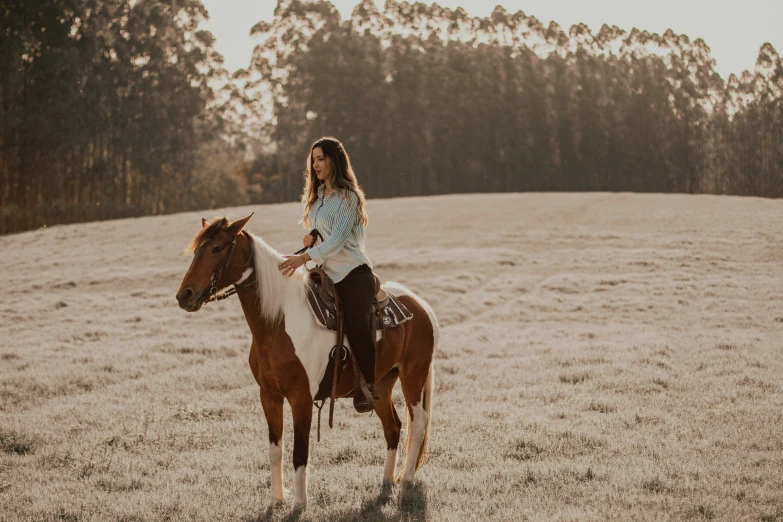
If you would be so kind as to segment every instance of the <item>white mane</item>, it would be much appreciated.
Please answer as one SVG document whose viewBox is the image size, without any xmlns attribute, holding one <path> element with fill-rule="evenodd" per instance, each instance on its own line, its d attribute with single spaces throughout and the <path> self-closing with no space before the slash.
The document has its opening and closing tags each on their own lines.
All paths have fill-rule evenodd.
<svg viewBox="0 0 783 522">
<path fill-rule="evenodd" d="M 306 296 L 306 284 L 302 271 L 298 270 L 290 277 L 283 275 L 277 266 L 283 261 L 282 255 L 264 242 L 261 238 L 251 234 L 255 275 L 258 289 L 260 316 L 264 319 L 276 324 L 283 317 L 286 304 L 302 302 Z"/>
</svg>

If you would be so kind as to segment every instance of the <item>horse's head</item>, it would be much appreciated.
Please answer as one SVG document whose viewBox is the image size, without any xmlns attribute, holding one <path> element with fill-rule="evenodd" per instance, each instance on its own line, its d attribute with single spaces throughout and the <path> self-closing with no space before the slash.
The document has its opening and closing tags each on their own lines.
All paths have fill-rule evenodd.
<svg viewBox="0 0 783 522">
<path fill-rule="evenodd" d="M 237 281 L 247 267 L 242 260 L 249 260 L 249 247 L 245 253 L 240 253 L 240 233 L 252 214 L 244 218 L 231 222 L 226 217 L 210 223 L 202 218 L 202 229 L 190 243 L 189 251 L 193 252 L 193 259 L 176 295 L 180 307 L 189 312 L 198 311 L 213 291 L 227 286 Z"/>
</svg>

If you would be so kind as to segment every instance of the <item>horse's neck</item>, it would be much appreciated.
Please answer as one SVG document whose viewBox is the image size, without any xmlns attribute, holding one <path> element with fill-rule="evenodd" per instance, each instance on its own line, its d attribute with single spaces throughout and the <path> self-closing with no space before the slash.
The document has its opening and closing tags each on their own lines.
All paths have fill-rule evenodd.
<svg viewBox="0 0 783 522">
<path fill-rule="evenodd" d="M 261 314 L 260 299 L 255 285 L 237 293 L 249 328 L 254 338 L 263 339 L 270 339 L 276 337 L 280 329 L 284 325 L 283 321 L 278 323 L 264 319 Z"/>
<path fill-rule="evenodd" d="M 304 294 L 297 285 L 302 285 L 299 274 L 295 274 L 290 278 L 283 275 L 278 271 L 279 255 L 275 251 L 258 238 L 250 236 L 252 243 L 254 273 L 251 277 L 256 277 L 256 284 L 238 293 L 248 325 L 254 337 L 263 338 L 274 338 L 284 327 L 285 311 L 300 306 L 307 306 Z M 270 309 L 279 310 L 279 317 L 270 317 Z"/>
</svg>

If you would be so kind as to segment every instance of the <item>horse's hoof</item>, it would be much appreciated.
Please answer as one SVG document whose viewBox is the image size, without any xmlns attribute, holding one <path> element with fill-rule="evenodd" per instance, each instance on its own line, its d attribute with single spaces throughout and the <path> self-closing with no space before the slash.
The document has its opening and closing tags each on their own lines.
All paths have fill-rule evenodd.
<svg viewBox="0 0 783 522">
<path fill-rule="evenodd" d="M 388 501 L 391 497 L 393 490 L 394 486 L 394 482 L 387 479 L 384 479 L 382 483 L 378 497 L 378 501 L 384 503 Z"/>
<path fill-rule="evenodd" d="M 294 513 L 302 511 L 306 508 L 306 502 L 294 502 L 292 510 Z"/>
<path fill-rule="evenodd" d="M 284 504 L 284 499 L 282 498 L 272 498 L 270 502 L 270 508 L 274 509 L 275 508 Z"/>
</svg>

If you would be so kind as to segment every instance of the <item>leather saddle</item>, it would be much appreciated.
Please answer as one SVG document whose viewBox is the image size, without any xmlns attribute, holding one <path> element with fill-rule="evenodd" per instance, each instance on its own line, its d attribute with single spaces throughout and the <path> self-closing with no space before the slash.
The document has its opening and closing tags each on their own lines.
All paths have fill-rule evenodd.
<svg viewBox="0 0 783 522">
<path fill-rule="evenodd" d="M 314 316 L 319 325 L 332 331 L 338 331 L 338 299 L 335 287 L 328 275 L 319 266 L 309 270 L 308 281 L 308 301 Z M 373 300 L 373 333 L 375 338 L 376 332 L 392 328 L 411 319 L 413 315 L 395 296 L 382 289 L 380 280 L 377 275 L 373 274 L 375 278 L 375 296 Z"/>
<path fill-rule="evenodd" d="M 319 267 L 309 269 L 307 291 L 308 302 L 318 325 L 336 332 L 336 343 L 330 354 L 330 360 L 314 400 L 319 412 L 318 419 L 318 438 L 320 442 L 320 411 L 327 397 L 329 400 L 329 428 L 333 426 L 334 403 L 337 396 L 337 385 L 344 366 L 349 363 L 353 365 L 354 385 L 353 393 L 358 389 L 370 405 L 374 402 L 354 355 L 343 343 L 344 325 L 339 298 L 333 283 L 326 273 Z M 373 300 L 372 321 L 372 334 L 375 345 L 376 358 L 381 344 L 377 333 L 392 328 L 411 319 L 413 315 L 396 297 L 381 288 L 381 283 L 377 275 L 373 274 L 375 278 L 375 296 Z M 322 401 L 320 407 L 317 403 L 318 399 Z"/>
</svg>

